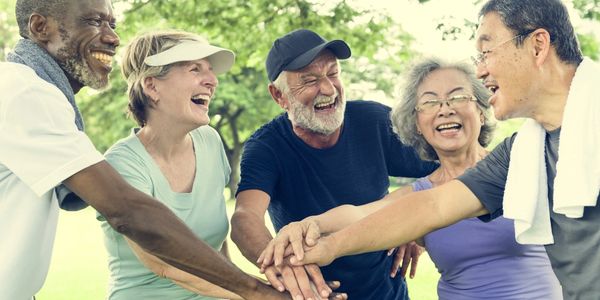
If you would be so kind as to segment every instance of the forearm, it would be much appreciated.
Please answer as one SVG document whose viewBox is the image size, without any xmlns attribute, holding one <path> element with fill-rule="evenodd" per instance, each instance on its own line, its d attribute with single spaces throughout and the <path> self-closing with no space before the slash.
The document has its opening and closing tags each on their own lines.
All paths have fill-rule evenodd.
<svg viewBox="0 0 600 300">
<path fill-rule="evenodd" d="M 461 183 L 456 180 L 434 189 L 409 194 L 393 201 L 383 209 L 377 211 L 363 219 L 329 236 L 334 241 L 335 249 L 335 257 L 387 249 L 412 241 L 436 229 L 450 225 L 464 218 L 476 216 L 486 213 L 486 211 L 474 195 Z"/>
<path fill-rule="evenodd" d="M 255 294 L 257 289 L 261 289 L 260 284 L 257 280 L 245 274 L 194 235 L 166 206 L 127 184 L 114 169 L 104 162 L 98 164 L 83 170 L 65 181 L 68 187 L 102 214 L 114 229 L 134 241 L 149 253 L 176 267 L 243 296 Z"/>
<path fill-rule="evenodd" d="M 338 231 L 363 218 L 368 215 L 360 206 L 348 205 L 341 205 L 319 215 L 311 216 L 304 219 L 303 221 L 314 221 L 318 226 L 321 234 L 327 234 Z"/>
<path fill-rule="evenodd" d="M 145 251 L 134 242 L 126 238 L 125 238 L 130 247 L 141 262 L 150 270 L 160 277 L 166 278 L 172 281 L 178 285 L 195 293 L 206 296 L 218 298 L 235 299 L 242 299 L 239 295 L 211 283 L 198 277 L 169 265 L 157 257 L 150 254 Z"/>
<path fill-rule="evenodd" d="M 259 256 L 262 251 L 272 239 L 272 236 L 267 227 L 265 226 L 264 217 L 261 217 L 247 213 L 235 213 L 231 220 L 232 231 L 231 236 L 232 241 L 236 244 L 244 257 L 256 265 L 258 265 L 256 262 Z"/>
</svg>

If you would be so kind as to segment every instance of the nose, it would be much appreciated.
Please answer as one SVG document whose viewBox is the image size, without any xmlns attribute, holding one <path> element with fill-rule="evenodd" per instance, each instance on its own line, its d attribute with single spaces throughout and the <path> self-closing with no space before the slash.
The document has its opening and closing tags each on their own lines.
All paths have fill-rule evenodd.
<svg viewBox="0 0 600 300">
<path fill-rule="evenodd" d="M 332 96 L 336 94 L 336 88 L 333 82 L 327 77 L 323 77 L 320 81 L 319 85 L 320 93 L 325 96 Z"/>
<path fill-rule="evenodd" d="M 456 113 L 454 109 L 450 106 L 449 102 L 446 101 L 442 102 L 442 103 L 437 115 L 438 115 L 438 117 L 444 116 L 448 116 L 453 115 Z"/>
<path fill-rule="evenodd" d="M 487 68 L 485 63 L 481 62 L 476 65 L 476 75 L 478 79 L 485 79 L 485 78 L 488 74 Z"/>
<path fill-rule="evenodd" d="M 101 40 L 103 43 L 112 45 L 115 49 L 120 43 L 120 39 L 118 35 L 115 31 L 110 25 L 106 24 L 103 27 L 103 31 L 101 36 Z"/>
<path fill-rule="evenodd" d="M 203 85 L 211 89 L 213 89 L 217 87 L 218 85 L 218 81 L 217 77 L 212 69 L 207 71 L 202 81 L 202 85 Z"/>
</svg>

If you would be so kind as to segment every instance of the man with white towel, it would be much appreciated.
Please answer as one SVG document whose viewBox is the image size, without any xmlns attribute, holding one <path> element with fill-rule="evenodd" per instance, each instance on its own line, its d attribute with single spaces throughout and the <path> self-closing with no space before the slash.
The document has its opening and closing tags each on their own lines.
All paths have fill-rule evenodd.
<svg viewBox="0 0 600 300">
<path fill-rule="evenodd" d="M 293 257 L 292 262 L 296 264 L 317 263 L 324 266 L 333 259 L 341 256 L 389 248 L 415 239 L 429 232 L 468 217 L 479 216 L 483 220 L 490 220 L 501 215 L 515 220 L 515 235 L 518 242 L 545 245 L 554 270 L 562 285 L 564 299 L 600 299 L 600 286 L 597 281 L 600 264 L 600 210 L 597 204 L 600 181 L 600 97 L 595 88 L 600 86 L 600 65 L 582 56 L 567 10 L 560 0 L 490 0 L 482 8 L 476 38 L 478 55 L 473 58 L 479 76 L 493 93 L 491 100 L 497 119 L 528 118 L 518 133 L 508 138 L 476 166 L 457 179 L 434 189 L 410 194 L 404 197 L 392 193 L 386 197 L 401 198 L 383 209 L 342 230 L 319 240 L 317 245 L 302 255 Z M 314 228 L 304 233 L 314 238 Z"/>
</svg>

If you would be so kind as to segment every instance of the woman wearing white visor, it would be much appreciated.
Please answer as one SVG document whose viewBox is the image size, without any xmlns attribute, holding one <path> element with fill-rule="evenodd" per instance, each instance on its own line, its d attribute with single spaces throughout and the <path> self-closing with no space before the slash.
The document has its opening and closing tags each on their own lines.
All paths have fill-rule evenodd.
<svg viewBox="0 0 600 300">
<path fill-rule="evenodd" d="M 128 83 L 129 111 L 140 127 L 133 129 L 131 135 L 119 141 L 109 149 L 105 155 L 107 160 L 133 186 L 163 202 L 200 238 L 216 250 L 227 256 L 225 241 L 228 231 L 228 222 L 223 194 L 223 190 L 229 178 L 230 169 L 220 137 L 214 129 L 209 126 L 209 105 L 214 97 L 218 82 L 216 75 L 228 71 L 234 62 L 234 53 L 226 49 L 215 47 L 199 36 L 187 32 L 168 31 L 148 33 L 135 38 L 125 49 L 122 72 Z M 241 299 L 237 295 L 168 265 L 159 259 L 150 255 L 110 227 L 102 216 L 98 214 L 105 236 L 105 243 L 109 258 L 110 280 L 107 298 L 112 300 L 129 299 L 199 299 L 226 298 Z"/>
</svg>

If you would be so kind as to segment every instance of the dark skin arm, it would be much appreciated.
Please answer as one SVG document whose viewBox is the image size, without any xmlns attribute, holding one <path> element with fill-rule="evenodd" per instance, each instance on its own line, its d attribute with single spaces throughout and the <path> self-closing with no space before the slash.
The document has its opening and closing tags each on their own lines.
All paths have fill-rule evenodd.
<svg viewBox="0 0 600 300">
<path fill-rule="evenodd" d="M 247 299 L 290 299 L 284 294 L 278 292 L 269 286 L 246 274 L 205 243 L 200 240 L 165 206 L 160 202 L 130 186 L 107 162 L 103 161 L 82 170 L 65 180 L 64 184 L 104 216 L 110 225 L 118 232 L 126 236 L 148 252 L 175 267 L 197 276 L 233 292 Z"/>
</svg>

